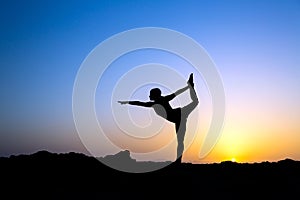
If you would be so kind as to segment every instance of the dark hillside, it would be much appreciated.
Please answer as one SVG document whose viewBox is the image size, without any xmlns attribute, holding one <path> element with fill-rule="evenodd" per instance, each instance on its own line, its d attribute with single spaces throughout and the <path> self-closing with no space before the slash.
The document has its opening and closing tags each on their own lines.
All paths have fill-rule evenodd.
<svg viewBox="0 0 300 200">
<path fill-rule="evenodd" d="M 74 153 L 56 154 L 45 151 L 41 151 L 30 155 L 25 155 L 11 156 L 8 158 L 0 158 L 1 180 L 1 191 L 2 195 L 8 195 L 12 198 L 16 196 L 20 196 L 24 198 L 36 197 L 40 199 L 50 198 L 55 199 L 92 198 L 96 197 L 117 198 L 125 198 L 142 199 L 152 197 L 176 197 L 180 195 L 188 197 L 230 198 L 242 199 L 249 198 L 287 199 L 299 194 L 300 182 L 300 162 L 287 159 L 277 162 L 266 162 L 250 164 L 242 164 L 230 162 L 224 162 L 217 164 L 171 164 L 166 167 L 156 171 L 145 173 L 131 173 L 121 172 L 108 167 L 92 157 L 89 157 L 83 154 Z M 108 158 L 112 159 L 113 155 Z M 130 162 L 137 162 L 133 160 Z"/>
</svg>

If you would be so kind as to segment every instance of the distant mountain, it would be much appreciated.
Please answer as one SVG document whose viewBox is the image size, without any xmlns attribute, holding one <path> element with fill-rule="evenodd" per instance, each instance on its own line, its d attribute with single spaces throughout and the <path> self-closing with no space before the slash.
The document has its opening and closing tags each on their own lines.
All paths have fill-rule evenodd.
<svg viewBox="0 0 300 200">
<path fill-rule="evenodd" d="M 0 158 L 1 185 L 1 194 L 11 198 L 32 198 L 36 197 L 40 199 L 50 198 L 51 199 L 60 199 L 81 198 L 85 199 L 104 198 L 120 198 L 141 199 L 153 197 L 154 198 L 165 197 L 169 199 L 183 194 L 187 198 L 202 197 L 231 199 L 235 197 L 238 199 L 251 198 L 288 199 L 298 194 L 300 186 L 300 162 L 289 159 L 282 160 L 277 162 L 266 162 L 249 164 L 245 163 L 241 164 L 228 161 L 220 163 L 210 164 L 193 164 L 185 163 L 179 164 L 164 162 L 160 163 L 152 162 L 138 162 L 130 157 L 130 151 L 123 151 L 113 155 L 106 156 L 102 158 L 96 158 L 77 153 L 51 153 L 47 151 L 40 151 L 29 155 L 14 155 L 7 158 L 4 157 Z M 159 167 L 163 164 L 166 165 L 164 168 L 154 171 L 146 173 L 129 173 L 116 170 L 106 166 L 106 163 L 125 166 L 123 168 L 128 170 L 128 167 L 137 167 L 144 170 L 150 169 L 149 166 Z"/>
</svg>

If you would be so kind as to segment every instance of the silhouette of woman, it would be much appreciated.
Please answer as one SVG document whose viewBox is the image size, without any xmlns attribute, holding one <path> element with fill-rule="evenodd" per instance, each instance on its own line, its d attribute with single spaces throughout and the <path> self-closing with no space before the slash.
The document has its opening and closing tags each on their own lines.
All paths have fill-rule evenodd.
<svg viewBox="0 0 300 200">
<path fill-rule="evenodd" d="M 150 95 L 149 97 L 151 101 L 147 102 L 133 101 L 117 101 L 121 104 L 127 104 L 146 107 L 152 107 L 158 115 L 171 122 L 175 123 L 177 139 L 177 157 L 176 162 L 181 163 L 182 154 L 184 149 L 184 138 L 186 130 L 186 125 L 187 119 L 190 113 L 195 109 L 199 102 L 194 88 L 193 73 L 191 73 L 187 82 L 187 86 L 183 88 L 178 90 L 174 93 L 164 96 L 161 95 L 161 91 L 158 87 L 150 90 Z M 188 89 L 190 90 L 190 95 L 192 102 L 185 106 L 180 108 L 175 108 L 175 109 L 170 106 L 169 102 L 177 96 Z"/>
</svg>

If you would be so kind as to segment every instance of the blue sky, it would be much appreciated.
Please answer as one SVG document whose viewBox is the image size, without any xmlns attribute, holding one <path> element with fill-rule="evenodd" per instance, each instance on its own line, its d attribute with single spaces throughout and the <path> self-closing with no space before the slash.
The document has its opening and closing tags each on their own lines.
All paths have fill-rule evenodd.
<svg viewBox="0 0 300 200">
<path fill-rule="evenodd" d="M 291 117 L 291 122 L 299 118 L 300 109 L 298 103 L 300 99 L 299 65 L 300 61 L 300 1 L 180 1 L 173 1 L 2 1 L 0 8 L 0 57 L 1 71 L 0 88 L 1 92 L 0 117 L 0 155 L 33 152 L 41 148 L 53 151 L 84 151 L 75 129 L 72 116 L 72 90 L 77 71 L 85 58 L 92 49 L 101 42 L 114 34 L 134 28 L 151 26 L 169 28 L 183 33 L 193 38 L 205 48 L 216 64 L 222 76 L 228 100 L 229 108 L 238 107 L 241 115 L 245 115 L 250 107 L 257 105 L 257 109 L 265 108 L 267 115 L 273 115 L 272 109 L 278 111 L 278 119 Z M 299 133 L 296 123 L 285 125 Z"/>
</svg>

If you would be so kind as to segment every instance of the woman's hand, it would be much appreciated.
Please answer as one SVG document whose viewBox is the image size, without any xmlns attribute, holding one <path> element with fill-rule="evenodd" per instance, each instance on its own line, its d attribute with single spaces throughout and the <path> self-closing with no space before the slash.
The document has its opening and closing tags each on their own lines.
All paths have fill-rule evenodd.
<svg viewBox="0 0 300 200">
<path fill-rule="evenodd" d="M 129 104 L 129 101 L 118 101 L 118 103 L 122 104 L 120 105 Z"/>
</svg>

